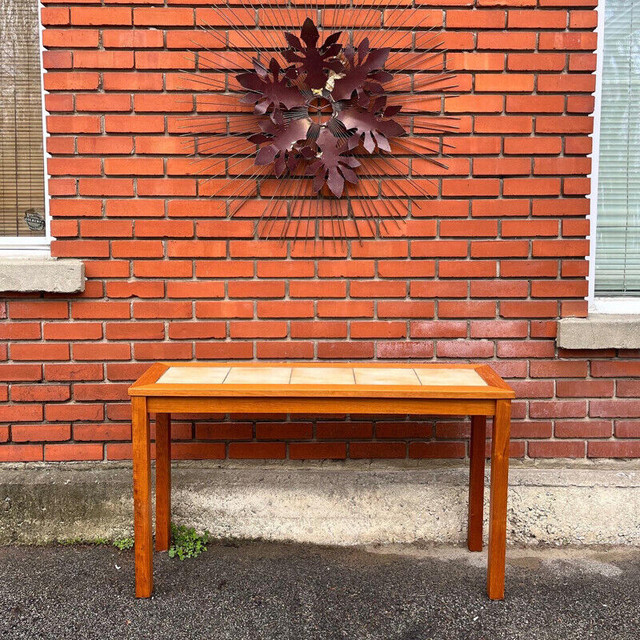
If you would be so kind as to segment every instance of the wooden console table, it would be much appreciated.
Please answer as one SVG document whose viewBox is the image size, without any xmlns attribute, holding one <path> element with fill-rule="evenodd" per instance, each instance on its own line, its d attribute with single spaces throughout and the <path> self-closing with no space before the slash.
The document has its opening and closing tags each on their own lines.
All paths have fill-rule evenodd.
<svg viewBox="0 0 640 640">
<path fill-rule="evenodd" d="M 238 413 L 373 414 L 470 415 L 471 419 L 468 548 L 472 551 L 482 551 L 486 416 L 493 416 L 491 456 L 490 503 L 487 589 L 490 599 L 502 599 L 504 595 L 507 502 L 511 400 L 516 394 L 488 365 L 444 364 L 397 365 L 374 363 L 351 364 L 331 363 L 270 364 L 158 363 L 150 367 L 129 389 L 132 403 L 132 421 L 136 597 L 147 598 L 153 591 L 150 414 L 155 414 L 156 432 L 156 551 L 168 550 L 170 541 L 171 444 L 170 431 L 170 413 Z"/>
</svg>

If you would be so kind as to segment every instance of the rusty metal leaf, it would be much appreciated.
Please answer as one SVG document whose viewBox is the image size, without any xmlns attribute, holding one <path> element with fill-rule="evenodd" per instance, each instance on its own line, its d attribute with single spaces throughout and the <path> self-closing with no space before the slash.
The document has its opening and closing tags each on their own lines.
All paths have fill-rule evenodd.
<svg viewBox="0 0 640 640">
<path fill-rule="evenodd" d="M 325 87 L 328 77 L 328 71 L 341 72 L 343 68 L 342 63 L 336 58 L 343 48 L 337 42 L 342 32 L 335 33 L 329 36 L 321 47 L 317 47 L 319 36 L 318 30 L 311 19 L 307 18 L 303 24 L 301 31 L 301 36 L 304 46 L 294 34 L 284 33 L 290 48 L 282 54 L 288 62 L 299 64 L 299 70 L 304 76 L 305 83 L 312 89 L 321 89 Z"/>
</svg>

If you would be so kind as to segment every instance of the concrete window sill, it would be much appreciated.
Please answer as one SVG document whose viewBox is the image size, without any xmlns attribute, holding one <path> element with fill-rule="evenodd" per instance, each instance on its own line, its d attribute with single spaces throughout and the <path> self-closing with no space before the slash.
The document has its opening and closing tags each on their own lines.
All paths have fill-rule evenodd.
<svg viewBox="0 0 640 640">
<path fill-rule="evenodd" d="M 0 292 L 39 292 L 62 293 L 75 293 L 84 291 L 85 283 L 84 264 L 81 260 L 69 259 L 39 258 L 4 258 L 0 259 Z"/>
<path fill-rule="evenodd" d="M 558 325 L 557 345 L 562 348 L 569 349 L 608 349 L 612 348 L 625 349 L 635 349 L 640 348 L 640 315 L 631 314 L 625 315 L 601 314 L 593 314 L 586 318 L 566 318 L 559 320 Z"/>
</svg>

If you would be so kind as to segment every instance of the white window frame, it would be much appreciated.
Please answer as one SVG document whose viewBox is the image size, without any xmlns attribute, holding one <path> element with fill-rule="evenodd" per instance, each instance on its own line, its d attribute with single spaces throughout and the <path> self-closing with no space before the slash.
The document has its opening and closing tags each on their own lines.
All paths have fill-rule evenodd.
<svg viewBox="0 0 640 640">
<path fill-rule="evenodd" d="M 45 220 L 45 235 L 41 237 L 26 237 L 0 236 L 0 257 L 45 257 L 50 256 L 51 232 L 50 226 L 49 203 L 48 176 L 47 168 L 49 156 L 46 146 L 47 139 L 46 122 L 45 96 L 43 79 L 44 69 L 44 63 L 43 56 L 44 52 L 43 41 L 42 6 L 40 0 L 28 0 L 37 3 L 39 28 L 38 33 L 40 56 L 40 76 L 42 119 L 43 153 L 44 206 Z"/>
<path fill-rule="evenodd" d="M 598 6 L 597 45 L 596 54 L 597 58 L 594 115 L 593 147 L 591 155 L 592 165 L 590 180 L 591 187 L 590 198 L 590 246 L 588 282 L 589 286 L 588 297 L 588 307 L 590 313 L 612 314 L 640 314 L 640 297 L 631 296 L 625 297 L 595 297 L 595 268 L 597 248 L 596 243 L 598 192 L 601 106 L 602 98 L 604 39 L 605 7 L 606 0 L 599 0 Z"/>
</svg>

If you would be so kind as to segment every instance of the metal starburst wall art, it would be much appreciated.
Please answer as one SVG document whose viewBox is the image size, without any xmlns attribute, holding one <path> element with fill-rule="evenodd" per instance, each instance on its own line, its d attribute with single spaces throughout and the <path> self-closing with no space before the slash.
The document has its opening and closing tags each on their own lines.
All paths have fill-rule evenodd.
<svg viewBox="0 0 640 640">
<path fill-rule="evenodd" d="M 412 207 L 437 194 L 437 184 L 429 177 L 447 168 L 439 158 L 446 155 L 442 135 L 457 130 L 457 119 L 444 113 L 444 93 L 455 88 L 455 77 L 445 69 L 445 53 L 438 32 L 407 27 L 413 10 L 381 4 L 381 0 L 369 0 L 368 5 L 328 9 L 324 4 L 309 8 L 253 4 L 269 27 L 254 29 L 237 26 L 231 5 L 214 7 L 217 23 L 229 26 L 225 31 L 207 24 L 201 25 L 214 48 L 197 45 L 195 80 L 211 89 L 197 101 L 209 114 L 190 116 L 187 134 L 196 144 L 194 172 L 202 177 L 200 194 L 227 200 L 227 215 L 258 218 L 258 237 L 322 239 L 377 237 L 412 214 Z M 286 26 L 300 21 L 300 12 L 306 12 L 299 34 Z M 322 24 L 332 27 L 329 34 Z"/>
</svg>

